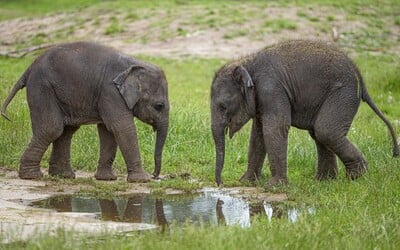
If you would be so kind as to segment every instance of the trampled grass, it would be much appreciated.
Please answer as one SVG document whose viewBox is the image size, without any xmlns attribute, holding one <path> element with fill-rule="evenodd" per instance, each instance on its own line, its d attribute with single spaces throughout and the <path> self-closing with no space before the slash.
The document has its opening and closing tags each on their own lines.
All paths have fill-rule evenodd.
<svg viewBox="0 0 400 250">
<path fill-rule="evenodd" d="M 364 154 L 369 163 L 369 170 L 366 175 L 355 181 L 345 179 L 344 169 L 341 163 L 339 178 L 333 181 L 318 182 L 313 179 L 316 161 L 316 152 L 314 144 L 307 132 L 291 128 L 288 151 L 288 170 L 290 185 L 278 190 L 287 193 L 290 202 L 306 205 L 313 208 L 314 214 L 300 214 L 298 221 L 294 223 L 284 218 L 280 219 L 254 218 L 250 228 L 209 226 L 199 227 L 188 226 L 182 227 L 171 226 L 164 235 L 156 231 L 120 236 L 88 237 L 69 232 L 59 231 L 55 236 L 33 239 L 24 243 L 19 242 L 7 245 L 0 245 L 1 249 L 27 248 L 32 249 L 78 249 L 83 248 L 108 249 L 289 249 L 396 249 L 400 244 L 400 180 L 399 159 L 392 158 L 391 141 L 386 127 L 366 104 L 362 103 L 348 135 Z M 210 132 L 209 90 L 213 74 L 226 61 L 221 59 L 204 59 L 194 58 L 176 59 L 140 56 L 140 58 L 158 65 L 164 69 L 168 80 L 171 107 L 169 135 L 165 147 L 162 174 L 175 174 L 188 173 L 200 182 L 194 184 L 182 179 L 168 180 L 153 185 L 155 190 L 162 190 L 168 186 L 188 190 L 195 188 L 214 185 L 214 147 Z M 356 49 L 357 53 L 351 53 L 362 73 L 371 97 L 392 122 L 400 136 L 400 59 L 397 55 L 364 52 Z M 12 123 L 0 118 L 0 165 L 17 170 L 20 156 L 29 141 L 31 134 L 28 106 L 25 97 L 25 90 L 21 90 L 9 106 L 8 113 Z M 223 175 L 225 186 L 237 186 L 246 185 L 237 181 L 246 168 L 250 124 L 248 124 L 231 140 L 227 140 L 226 159 Z M 73 138 L 72 149 L 72 164 L 74 168 L 94 172 L 97 164 L 98 154 L 98 137 L 95 125 L 82 126 Z M 4 100 L 12 86 L 35 57 L 33 55 L 22 59 L 0 58 L 0 103 Z M 296 1 L 301 5 L 330 5 L 345 9 L 356 15 L 357 11 L 363 10 L 360 15 L 367 9 L 379 15 L 371 17 L 374 21 L 385 13 L 393 13 L 394 0 L 379 2 L 380 8 L 374 5 L 375 1 L 361 3 L 357 1 L 331 3 L 327 1 Z M 153 151 L 155 136 L 151 128 L 136 120 L 143 163 L 148 172 L 153 171 Z M 194 5 L 219 6 L 228 4 L 217 1 L 163 1 L 157 6 L 156 1 L 138 1 L 139 6 L 153 8 L 172 8 L 176 6 Z M 15 10 L 7 18 L 21 15 L 35 7 L 22 7 L 26 1 L 16 1 L 3 6 Z M 126 1 L 86 1 L 98 4 L 103 8 L 117 7 L 122 8 Z M 126 172 L 124 162 L 119 151 L 113 168 L 122 176 Z M 34 15 L 41 15 L 58 10 L 50 3 L 47 8 L 38 10 Z M 98 186 L 109 193 L 126 187 L 122 183 L 109 188 Z M 266 160 L 261 185 L 270 175 Z M 42 163 L 42 170 L 47 171 L 48 151 Z M 214 25 L 225 20 L 216 19 L 212 22 L 199 25 Z M 80 7 L 71 3 L 68 8 Z M 280 2 L 279 6 L 293 4 Z M 376 31 L 378 23 L 371 28 Z M 382 38 L 376 38 L 383 44 Z M 368 44 L 375 39 L 369 39 Z"/>
</svg>

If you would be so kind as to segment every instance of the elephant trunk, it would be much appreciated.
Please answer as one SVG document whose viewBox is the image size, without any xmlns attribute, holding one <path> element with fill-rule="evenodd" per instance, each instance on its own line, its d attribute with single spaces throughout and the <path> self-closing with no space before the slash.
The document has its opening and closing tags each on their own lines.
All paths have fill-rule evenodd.
<svg viewBox="0 0 400 250">
<path fill-rule="evenodd" d="M 225 155 L 225 135 L 224 130 L 225 132 L 225 126 L 223 125 L 213 125 L 212 128 L 212 132 L 215 145 L 216 155 L 216 159 L 215 174 L 216 182 L 218 186 L 222 183 L 221 174 L 223 168 Z"/>
<path fill-rule="evenodd" d="M 169 123 L 170 122 L 166 121 L 158 124 L 156 130 L 156 141 L 155 145 L 154 158 L 155 168 L 153 174 L 152 174 L 154 178 L 158 177 L 160 173 L 162 162 L 162 153 L 168 131 Z"/>
</svg>

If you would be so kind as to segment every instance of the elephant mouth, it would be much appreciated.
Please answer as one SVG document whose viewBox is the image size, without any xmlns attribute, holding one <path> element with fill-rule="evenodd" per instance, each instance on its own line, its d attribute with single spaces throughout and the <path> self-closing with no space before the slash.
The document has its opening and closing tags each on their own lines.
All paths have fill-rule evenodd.
<svg viewBox="0 0 400 250">
<path fill-rule="evenodd" d="M 155 120 L 151 119 L 149 122 L 149 123 L 152 127 L 154 133 L 155 132 L 158 130 L 160 122 L 159 122 Z"/>
<path fill-rule="evenodd" d="M 224 134 L 227 135 L 229 134 L 229 127 L 226 127 L 224 130 Z"/>
<path fill-rule="evenodd" d="M 225 129 L 225 135 L 228 134 L 230 139 L 232 139 L 236 132 L 237 132 L 243 127 L 245 123 L 235 123 L 231 121 L 229 121 L 226 128 Z"/>
<path fill-rule="evenodd" d="M 229 138 L 232 139 L 234 135 L 238 130 L 237 129 L 229 128 Z"/>
<path fill-rule="evenodd" d="M 239 129 L 235 128 L 231 122 L 229 122 L 227 127 L 225 129 L 225 135 L 227 135 L 228 134 L 230 139 L 232 139 L 234 135 L 238 130 Z"/>
</svg>

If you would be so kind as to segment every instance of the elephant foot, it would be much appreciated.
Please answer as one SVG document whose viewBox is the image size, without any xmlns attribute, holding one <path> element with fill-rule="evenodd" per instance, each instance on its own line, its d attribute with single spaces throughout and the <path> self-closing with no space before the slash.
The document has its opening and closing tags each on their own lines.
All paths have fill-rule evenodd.
<svg viewBox="0 0 400 250">
<path fill-rule="evenodd" d="M 95 179 L 98 180 L 108 181 L 117 180 L 117 175 L 113 172 L 111 168 L 101 168 L 99 167 L 96 172 L 95 175 Z"/>
<path fill-rule="evenodd" d="M 138 172 L 132 173 L 134 172 L 128 173 L 127 180 L 127 182 L 134 183 L 140 183 L 149 182 L 151 179 L 151 175 L 145 172 L 146 171 L 140 171 L 142 172 Z"/>
<path fill-rule="evenodd" d="M 266 187 L 270 188 L 275 187 L 281 185 L 286 185 L 288 184 L 288 180 L 287 177 L 273 177 L 269 179 L 266 184 Z"/>
<path fill-rule="evenodd" d="M 156 172 L 158 171 L 154 171 L 151 175 L 151 178 L 156 180 L 160 179 L 160 171 Z"/>
<path fill-rule="evenodd" d="M 349 165 L 346 166 L 346 175 L 349 179 L 354 180 L 360 177 L 367 171 L 368 167 L 368 165 L 366 161 L 362 161 L 355 164 Z"/>
<path fill-rule="evenodd" d="M 250 172 L 246 171 L 240 178 L 240 181 L 244 182 L 248 181 L 249 182 L 254 182 L 258 180 L 258 176 L 254 172 Z"/>
<path fill-rule="evenodd" d="M 331 168 L 327 170 L 325 169 L 322 171 L 318 170 L 316 174 L 315 179 L 319 181 L 336 179 L 337 178 L 338 172 L 337 168 L 335 168 L 333 169 Z"/>
<path fill-rule="evenodd" d="M 161 179 L 160 175 L 158 175 L 154 173 L 151 174 L 151 179 L 156 180 L 160 180 Z"/>
<path fill-rule="evenodd" d="M 70 166 L 66 166 L 50 165 L 49 168 L 49 175 L 55 177 L 59 177 L 67 179 L 73 179 L 75 178 L 75 174 Z"/>
<path fill-rule="evenodd" d="M 34 170 L 30 169 L 29 170 L 20 168 L 19 173 L 19 178 L 24 179 L 39 179 L 43 177 L 43 173 L 41 172 L 40 168 L 35 168 Z"/>
</svg>

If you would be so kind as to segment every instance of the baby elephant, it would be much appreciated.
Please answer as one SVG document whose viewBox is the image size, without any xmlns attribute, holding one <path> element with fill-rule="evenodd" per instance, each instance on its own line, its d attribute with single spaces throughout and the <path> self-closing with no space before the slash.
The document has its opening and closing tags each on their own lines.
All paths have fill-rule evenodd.
<svg viewBox="0 0 400 250">
<path fill-rule="evenodd" d="M 121 151 L 127 167 L 127 182 L 145 182 L 150 180 L 150 176 L 142 167 L 136 128 L 133 119 L 135 117 L 152 126 L 157 133 L 154 155 L 155 164 L 154 177 L 160 175 L 162 152 L 168 129 L 169 119 L 169 108 L 167 80 L 162 70 L 154 65 L 135 59 L 111 49 L 94 43 L 84 42 L 66 44 L 61 44 L 50 49 L 36 59 L 23 74 L 11 91 L 1 110 L 2 115 L 7 118 L 5 111 L 8 105 L 18 91 L 23 88 L 27 87 L 27 98 L 30 110 L 33 136 L 20 161 L 19 177 L 23 179 L 35 179 L 43 176 L 39 165 L 43 155 L 51 142 L 53 146 L 49 163 L 49 175 L 70 178 L 76 177 L 70 165 L 70 154 L 71 138 L 81 124 L 97 124 L 100 141 L 100 157 L 95 178 L 99 180 L 114 180 L 118 177 L 112 172 L 112 166 L 118 145 Z"/>
<path fill-rule="evenodd" d="M 248 167 L 241 180 L 254 181 L 260 177 L 263 163 L 267 152 L 269 160 L 272 177 L 268 182 L 268 186 L 287 183 L 287 147 L 289 126 L 307 130 L 315 141 L 318 154 L 318 165 L 316 175 L 317 180 L 336 178 L 338 170 L 336 154 L 346 167 L 346 173 L 349 178 L 356 179 L 367 170 L 367 163 L 362 154 L 346 137 L 361 100 L 365 101 L 372 109 L 388 126 L 393 142 L 393 154 L 398 157 L 399 151 L 394 131 L 390 123 L 375 105 L 368 94 L 359 70 L 347 56 L 334 46 L 315 41 L 296 40 L 284 42 L 264 49 L 256 53 L 224 65 L 215 75 L 211 89 L 211 108 L 212 130 L 216 151 L 216 164 L 215 173 L 217 185 L 221 185 L 221 172 L 224 164 L 225 148 L 224 132 L 228 128 L 230 139 L 249 119 L 253 119 L 248 155 Z"/>
</svg>

